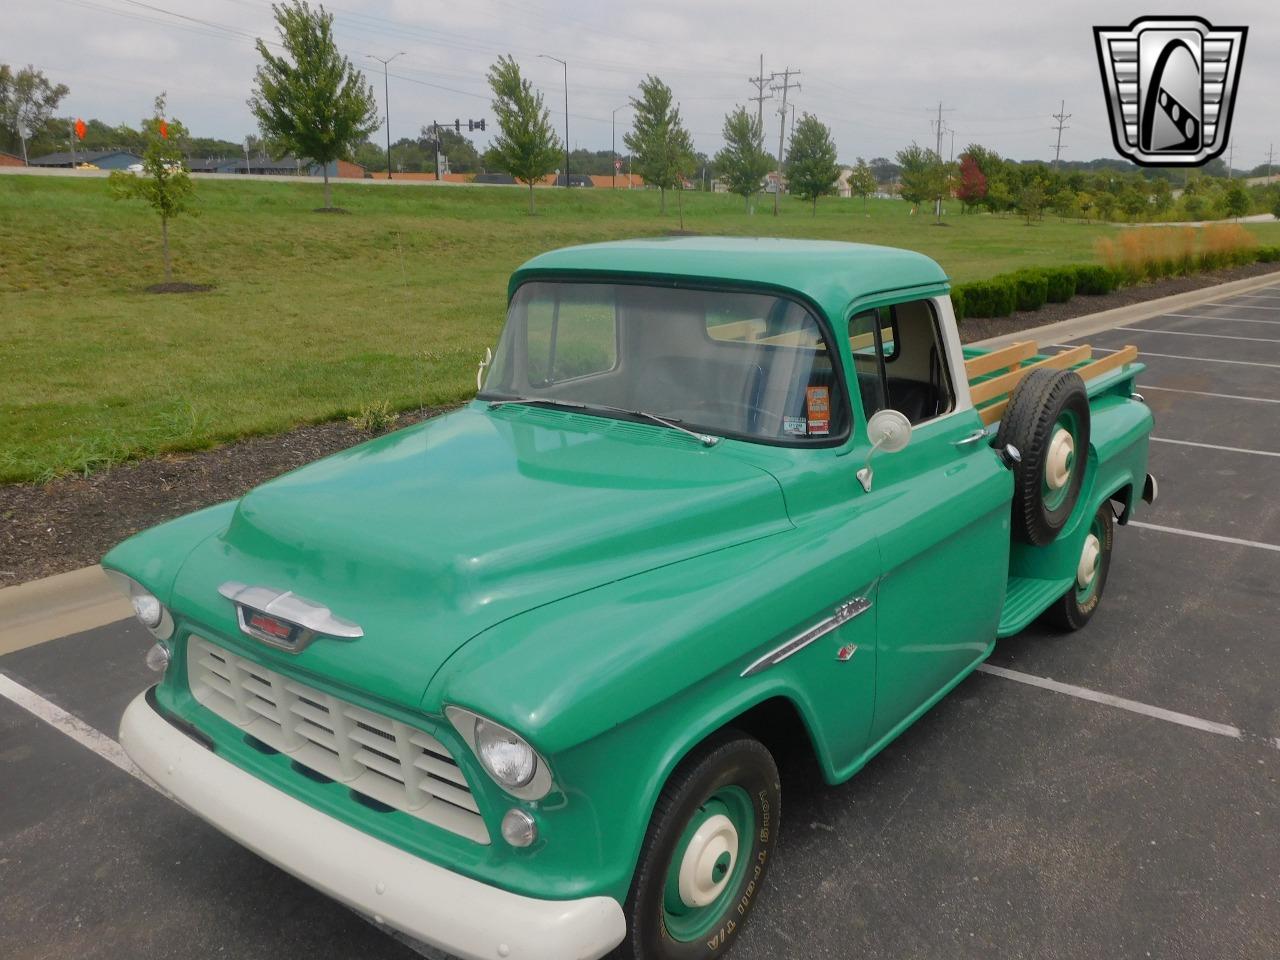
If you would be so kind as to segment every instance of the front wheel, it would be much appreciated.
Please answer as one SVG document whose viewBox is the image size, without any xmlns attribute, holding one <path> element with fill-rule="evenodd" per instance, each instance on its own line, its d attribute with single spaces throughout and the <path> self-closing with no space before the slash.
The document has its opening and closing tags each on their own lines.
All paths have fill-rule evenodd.
<svg viewBox="0 0 1280 960">
<path fill-rule="evenodd" d="M 655 807 L 625 907 L 628 923 L 627 936 L 614 956 L 628 960 L 704 960 L 722 956 L 736 940 L 759 895 L 775 849 L 780 809 L 780 780 L 772 756 L 760 742 L 737 733 L 725 733 L 705 743 L 681 763 L 664 788 Z"/>
<path fill-rule="evenodd" d="M 1063 631 L 1074 631 L 1083 628 L 1088 623 L 1100 602 L 1108 575 L 1113 546 L 1114 520 L 1110 503 L 1104 503 L 1096 513 L 1085 538 L 1077 565 L 1075 582 L 1045 613 L 1045 619 Z"/>
</svg>

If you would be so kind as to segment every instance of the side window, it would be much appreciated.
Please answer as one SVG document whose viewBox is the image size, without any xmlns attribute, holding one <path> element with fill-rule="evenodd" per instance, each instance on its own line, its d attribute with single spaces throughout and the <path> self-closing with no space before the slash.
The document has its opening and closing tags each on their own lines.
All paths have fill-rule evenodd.
<svg viewBox="0 0 1280 960">
<path fill-rule="evenodd" d="M 553 284 L 551 296 L 534 300 L 528 304 L 526 327 L 528 358 L 527 370 L 531 385 L 544 385 L 612 370 L 617 364 L 617 317 L 613 286 Z"/>
<path fill-rule="evenodd" d="M 936 313 L 930 300 L 917 300 L 861 312 L 850 318 L 849 333 L 855 375 L 865 414 L 868 418 L 879 409 L 890 408 L 902 412 L 914 425 L 949 412 L 954 406 L 954 395 Z"/>
</svg>

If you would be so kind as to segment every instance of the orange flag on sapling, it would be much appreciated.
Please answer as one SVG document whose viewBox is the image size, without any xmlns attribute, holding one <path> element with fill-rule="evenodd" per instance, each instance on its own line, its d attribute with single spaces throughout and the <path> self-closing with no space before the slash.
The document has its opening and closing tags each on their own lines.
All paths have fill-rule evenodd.
<svg viewBox="0 0 1280 960">
<path fill-rule="evenodd" d="M 86 126 L 83 119 L 77 118 L 74 127 L 75 134 L 79 140 L 83 140 L 86 134 Z"/>
<path fill-rule="evenodd" d="M 167 139 L 168 135 L 168 127 L 167 122 L 163 119 L 161 119 L 159 125 L 159 132 L 162 138 Z"/>
</svg>

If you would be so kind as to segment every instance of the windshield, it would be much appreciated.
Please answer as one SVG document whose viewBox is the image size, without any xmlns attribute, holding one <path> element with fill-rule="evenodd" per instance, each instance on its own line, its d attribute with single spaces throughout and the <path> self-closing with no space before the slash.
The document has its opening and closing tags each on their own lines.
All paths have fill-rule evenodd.
<svg viewBox="0 0 1280 960">
<path fill-rule="evenodd" d="M 774 295 L 609 283 L 532 282 L 521 285 L 511 304 L 505 328 L 480 397 L 491 400 L 521 398 L 580 405 L 588 412 L 642 411 L 702 432 L 779 443 L 825 443 L 837 438 L 846 430 L 847 409 L 836 381 L 831 351 L 816 318 L 798 302 Z"/>
</svg>

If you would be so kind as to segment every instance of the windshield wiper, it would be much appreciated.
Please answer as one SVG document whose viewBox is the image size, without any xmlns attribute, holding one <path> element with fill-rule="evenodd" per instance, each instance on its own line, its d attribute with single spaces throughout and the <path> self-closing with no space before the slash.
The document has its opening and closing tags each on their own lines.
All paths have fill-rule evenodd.
<svg viewBox="0 0 1280 960">
<path fill-rule="evenodd" d="M 653 422 L 680 432 L 694 438 L 707 447 L 711 447 L 720 442 L 721 438 L 707 434 L 700 433 L 685 427 L 674 421 L 643 410 L 629 410 L 621 408 L 605 407 L 598 408 L 623 413 L 647 419 Z"/>
<path fill-rule="evenodd" d="M 642 418 L 690 436 L 707 447 L 715 446 L 722 438 L 694 431 L 672 420 L 647 411 L 597 404 L 592 404 L 547 397 L 514 397 L 488 401 L 488 410 L 497 409 L 507 404 L 543 404 L 592 411 L 619 413 Z"/>
<path fill-rule="evenodd" d="M 492 400 L 488 402 L 488 410 L 497 409 L 507 404 L 542 404 L 579 409 L 585 409 L 587 404 L 579 402 L 547 397 L 513 397 Z"/>
</svg>

